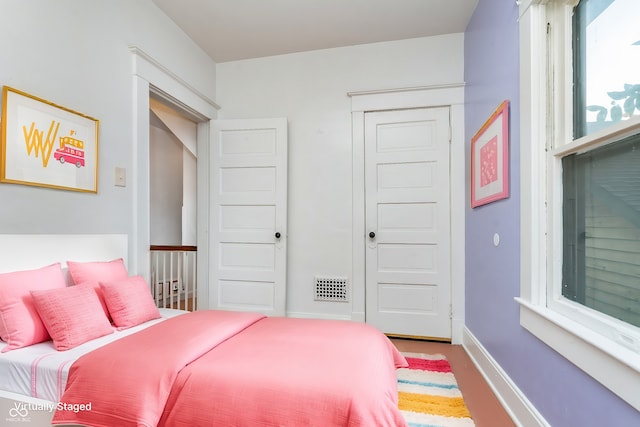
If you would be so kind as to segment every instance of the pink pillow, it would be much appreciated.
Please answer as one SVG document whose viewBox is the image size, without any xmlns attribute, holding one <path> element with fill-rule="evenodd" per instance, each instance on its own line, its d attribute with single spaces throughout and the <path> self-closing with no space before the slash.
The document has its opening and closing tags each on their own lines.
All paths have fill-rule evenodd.
<svg viewBox="0 0 640 427">
<path fill-rule="evenodd" d="M 124 279 L 128 277 L 128 273 L 122 258 L 106 262 L 81 262 L 67 261 L 67 265 L 69 273 L 75 285 L 81 284 L 87 282 L 109 282 Z"/>
<path fill-rule="evenodd" d="M 9 344 L 0 351 L 5 352 L 49 340 L 50 336 L 39 316 L 30 293 L 31 290 L 40 290 L 66 288 L 65 279 L 59 262 L 39 269 L 12 272 L 0 274 L 0 339 Z"/>
<path fill-rule="evenodd" d="M 45 326 L 53 340 L 55 348 L 59 350 L 68 350 L 88 341 L 114 332 L 114 330 L 103 312 L 97 295 L 91 284 L 86 284 L 59 289 L 31 291 L 34 304 Z"/>
<path fill-rule="evenodd" d="M 75 286 L 86 286 L 92 288 L 97 297 L 105 317 L 111 322 L 111 317 L 109 313 L 108 308 L 106 305 L 102 291 L 102 290 L 98 281 L 88 281 Z"/>
<path fill-rule="evenodd" d="M 160 314 L 158 309 L 155 305 L 149 286 L 143 277 L 139 276 L 133 276 L 124 280 L 109 282 L 100 282 L 100 286 L 102 290 L 105 301 L 114 324 L 119 329 L 124 329 L 132 327 L 153 319 L 159 318 Z"/>
<path fill-rule="evenodd" d="M 105 262 L 83 262 L 67 261 L 68 270 L 74 284 L 76 285 L 88 283 L 92 284 L 97 294 L 104 312 L 108 319 L 111 319 L 98 282 L 109 282 L 128 278 L 128 273 L 122 258 L 116 260 Z"/>
</svg>

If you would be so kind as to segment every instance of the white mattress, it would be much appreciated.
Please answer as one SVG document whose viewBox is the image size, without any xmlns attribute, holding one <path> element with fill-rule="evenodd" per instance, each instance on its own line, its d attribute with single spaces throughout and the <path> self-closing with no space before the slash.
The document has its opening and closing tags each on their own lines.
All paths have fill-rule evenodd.
<svg viewBox="0 0 640 427">
<path fill-rule="evenodd" d="M 162 317 L 135 327 L 121 331 L 116 331 L 112 334 L 93 340 L 67 351 L 57 351 L 51 341 L 41 343 L 24 348 L 10 351 L 6 353 L 0 353 L 0 390 L 54 402 L 59 402 L 66 385 L 67 377 L 70 367 L 76 359 L 94 349 L 172 317 L 185 313 L 185 311 L 160 308 L 160 312 Z M 0 350 L 8 344 L 0 341 Z"/>
</svg>

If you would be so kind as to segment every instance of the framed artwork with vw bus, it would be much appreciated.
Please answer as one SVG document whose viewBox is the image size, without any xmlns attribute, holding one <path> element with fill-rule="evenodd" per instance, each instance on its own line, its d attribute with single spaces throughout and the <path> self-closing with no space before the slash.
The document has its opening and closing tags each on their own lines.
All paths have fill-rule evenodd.
<svg viewBox="0 0 640 427">
<path fill-rule="evenodd" d="M 2 96 L 0 182 L 93 193 L 97 193 L 98 133 L 99 121 L 93 118 L 4 85 Z"/>
</svg>

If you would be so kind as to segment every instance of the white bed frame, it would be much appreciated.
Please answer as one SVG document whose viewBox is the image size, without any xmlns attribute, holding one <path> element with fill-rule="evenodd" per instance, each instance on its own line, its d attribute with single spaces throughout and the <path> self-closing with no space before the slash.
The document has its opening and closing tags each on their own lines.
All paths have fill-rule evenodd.
<svg viewBox="0 0 640 427">
<path fill-rule="evenodd" d="M 127 266 L 128 236 L 123 234 L 71 235 L 55 235 L 51 234 L 43 235 L 30 234 L 18 235 L 0 234 L 0 273 L 14 271 L 39 268 L 57 262 L 61 262 L 65 268 L 67 260 L 82 262 L 97 261 L 108 261 L 118 258 L 123 258 Z"/>
<path fill-rule="evenodd" d="M 0 273 L 39 268 L 59 261 L 65 269 L 67 260 L 82 262 L 101 261 L 110 261 L 121 257 L 127 266 L 128 236 L 124 234 L 66 235 L 40 235 L 32 234 L 18 235 L 0 234 Z M 0 425 L 22 425 L 26 423 L 32 427 L 49 426 L 53 412 L 39 409 L 53 403 L 47 401 L 0 390 Z M 17 414 L 20 418 L 26 409 L 26 415 L 23 421 L 11 421 Z"/>
</svg>

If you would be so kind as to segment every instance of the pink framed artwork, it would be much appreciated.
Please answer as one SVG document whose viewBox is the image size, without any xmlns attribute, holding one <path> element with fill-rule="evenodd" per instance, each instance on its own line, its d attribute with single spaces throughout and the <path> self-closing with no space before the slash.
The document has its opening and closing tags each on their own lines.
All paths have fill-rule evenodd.
<svg viewBox="0 0 640 427">
<path fill-rule="evenodd" d="M 471 207 L 473 208 L 509 197 L 509 157 L 508 153 L 509 139 L 509 101 L 505 100 L 493 113 L 471 140 Z"/>
</svg>

